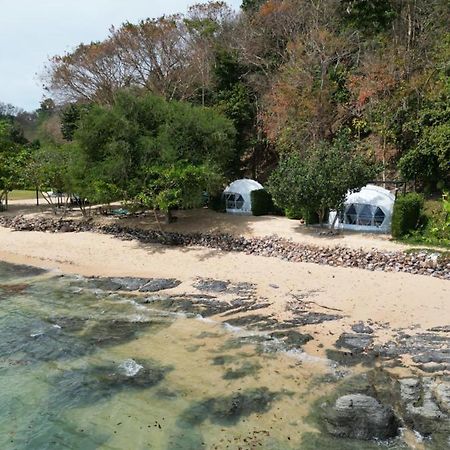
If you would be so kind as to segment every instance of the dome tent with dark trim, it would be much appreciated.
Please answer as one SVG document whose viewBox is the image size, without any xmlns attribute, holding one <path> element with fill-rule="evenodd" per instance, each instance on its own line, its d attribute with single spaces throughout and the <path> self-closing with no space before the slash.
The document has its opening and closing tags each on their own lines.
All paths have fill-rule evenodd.
<svg viewBox="0 0 450 450">
<path fill-rule="evenodd" d="M 227 213 L 242 214 L 252 214 L 251 191 L 263 189 L 263 186 L 259 183 L 250 179 L 241 179 L 233 182 L 225 189 L 224 194 L 226 209 Z"/>
<path fill-rule="evenodd" d="M 348 194 L 344 204 L 343 211 L 340 212 L 336 223 L 336 228 L 359 231 L 363 231 L 382 232 L 386 233 L 390 232 L 393 209 L 395 201 L 395 196 L 389 191 L 381 187 L 369 184 L 359 191 Z M 329 223 L 332 224 L 337 212 L 331 212 L 329 216 Z"/>
</svg>

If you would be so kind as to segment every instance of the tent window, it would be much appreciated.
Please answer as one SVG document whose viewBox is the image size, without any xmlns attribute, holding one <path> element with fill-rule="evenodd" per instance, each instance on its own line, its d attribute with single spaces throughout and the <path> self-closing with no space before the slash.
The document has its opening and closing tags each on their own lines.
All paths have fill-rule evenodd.
<svg viewBox="0 0 450 450">
<path fill-rule="evenodd" d="M 243 208 L 244 202 L 244 200 L 241 194 L 235 193 L 226 193 L 225 195 L 226 205 L 226 209 L 231 209 L 229 210 L 237 209 L 239 210 Z"/>
<path fill-rule="evenodd" d="M 357 223 L 358 225 L 367 226 L 371 226 L 372 224 L 372 213 L 371 206 L 366 204 L 362 205 L 360 205 L 360 210 L 358 216 Z"/>
<path fill-rule="evenodd" d="M 351 204 L 347 209 L 345 215 L 345 223 L 350 224 L 356 224 L 357 222 L 357 214 L 356 209 L 354 204 Z"/>
<path fill-rule="evenodd" d="M 374 225 L 378 227 L 380 227 L 384 221 L 385 219 L 385 213 L 378 207 L 377 206 L 374 216 Z"/>
<path fill-rule="evenodd" d="M 349 225 L 372 226 L 378 227 L 382 226 L 386 216 L 380 207 L 376 207 L 369 204 L 359 204 L 355 203 L 347 206 L 344 217 L 344 223 Z"/>
</svg>

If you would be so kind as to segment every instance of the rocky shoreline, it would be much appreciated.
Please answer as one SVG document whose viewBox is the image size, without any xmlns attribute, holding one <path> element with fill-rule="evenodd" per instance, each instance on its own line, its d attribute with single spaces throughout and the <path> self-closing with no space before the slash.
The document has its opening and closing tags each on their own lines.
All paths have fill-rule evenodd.
<svg viewBox="0 0 450 450">
<path fill-rule="evenodd" d="M 404 429 L 415 432 L 418 440 L 427 444 L 423 448 L 439 450 L 450 446 L 450 331 L 448 324 L 424 330 L 396 330 L 388 342 L 379 345 L 376 338 L 383 325 L 369 321 L 353 323 L 348 331 L 336 336 L 332 345 L 326 349 L 329 370 L 327 374 L 316 379 L 310 388 L 320 388 L 322 384 L 333 386 L 332 390 L 320 397 L 310 411 L 309 419 L 321 432 L 306 448 L 373 448 L 380 443 L 388 448 L 405 448 Z M 99 320 L 95 327 L 89 327 L 82 334 L 88 352 L 98 346 L 106 347 L 134 339 L 140 331 L 150 326 L 158 328 L 167 326 L 166 314 L 182 314 L 188 318 L 211 320 L 245 330 L 242 335 L 232 333 L 218 348 L 211 364 L 224 366 L 223 380 L 234 380 L 255 376 L 263 367 L 239 360 L 230 366 L 229 350 L 244 349 L 249 343 L 260 353 L 292 352 L 297 355 L 304 354 L 303 346 L 316 338 L 308 326 L 342 320 L 342 315 L 320 313 L 308 307 L 305 297 L 297 299 L 296 305 L 286 304 L 292 315 L 284 319 L 278 319 L 266 311 L 270 301 L 258 295 L 255 285 L 248 283 L 198 277 L 180 292 L 170 291 L 183 283 L 175 278 L 98 277 L 80 277 L 60 275 L 56 278 L 62 282 L 70 292 L 83 293 L 91 292 L 98 296 L 109 296 L 118 300 L 126 298 L 160 313 L 149 322 L 130 321 L 119 318 Z M 247 414 L 247 403 L 252 405 L 248 412 L 266 411 L 277 392 L 270 391 L 264 387 L 258 390 L 233 393 L 217 400 L 206 398 L 193 406 L 205 412 L 198 420 L 220 420 L 224 416 L 235 420 Z M 124 385 L 134 388 L 144 388 L 158 384 L 170 368 L 166 366 L 152 365 L 138 359 L 126 361 L 126 370 L 142 369 L 135 378 L 119 372 L 117 376 L 109 376 L 112 370 L 109 366 L 99 367 L 100 374 L 106 381 L 108 389 L 122 389 Z M 53 315 L 48 320 L 49 325 L 47 333 L 74 333 L 86 328 L 87 318 Z M 14 265 L 14 273 L 25 276 L 42 274 L 43 270 Z M 412 358 L 412 364 L 406 375 L 399 376 L 389 369 L 406 368 L 402 362 L 403 355 Z M 27 284 L 5 285 L 0 284 L 0 292 L 22 292 Z M 37 347 L 37 340 L 33 340 L 34 346 L 27 347 L 28 354 L 35 356 L 36 348 L 48 355 L 49 347 Z M 207 334 L 198 334 L 199 343 L 193 342 L 188 352 L 197 352 Z M 53 341 L 52 354 L 61 355 L 60 339 Z M 98 393 L 87 388 L 81 401 Z M 192 410 L 188 410 L 184 417 L 192 417 Z M 71 371 L 68 375 L 77 378 L 77 372 Z M 343 445 L 335 447 L 337 437 Z M 81 372 L 82 377 L 92 374 Z M 357 365 L 364 369 L 353 369 Z"/>
<path fill-rule="evenodd" d="M 450 280 L 450 259 L 437 253 L 423 252 L 411 253 L 374 250 L 369 251 L 344 247 L 332 247 L 308 245 L 297 243 L 275 236 L 260 238 L 253 238 L 237 237 L 225 234 L 186 234 L 137 229 L 118 224 L 106 225 L 98 225 L 90 221 L 62 220 L 47 218 L 29 218 L 22 216 L 14 217 L 0 217 L 0 226 L 19 231 L 64 232 L 94 232 L 111 235 L 123 240 L 137 240 L 144 243 L 156 243 L 164 245 L 189 247 L 198 246 L 226 251 L 242 252 L 251 255 L 274 257 L 293 262 L 303 262 L 340 267 L 358 268 L 373 271 L 396 272 L 425 275 Z"/>
</svg>

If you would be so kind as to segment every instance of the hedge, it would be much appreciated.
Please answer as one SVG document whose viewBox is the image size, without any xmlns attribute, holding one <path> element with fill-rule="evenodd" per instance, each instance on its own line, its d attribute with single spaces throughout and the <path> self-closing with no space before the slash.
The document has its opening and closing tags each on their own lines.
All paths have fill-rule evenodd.
<svg viewBox="0 0 450 450">
<path fill-rule="evenodd" d="M 252 212 L 254 216 L 260 216 L 268 214 L 273 213 L 274 207 L 273 201 L 271 195 L 264 189 L 259 189 L 251 192 L 251 198 Z"/>
<path fill-rule="evenodd" d="M 217 212 L 226 212 L 226 208 L 225 197 L 222 193 L 217 195 L 213 195 L 209 197 L 208 202 L 208 208 L 209 208 Z"/>
<path fill-rule="evenodd" d="M 411 193 L 397 197 L 395 202 L 393 211 L 391 232 L 393 237 L 399 238 L 408 234 L 419 227 L 422 215 L 422 211 L 424 203 L 424 198 L 420 195 L 416 193 Z"/>
</svg>

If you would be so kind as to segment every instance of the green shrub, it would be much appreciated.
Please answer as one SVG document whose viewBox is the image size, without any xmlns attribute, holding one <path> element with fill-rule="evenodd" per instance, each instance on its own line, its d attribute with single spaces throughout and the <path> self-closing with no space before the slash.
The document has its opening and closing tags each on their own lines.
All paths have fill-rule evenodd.
<svg viewBox="0 0 450 450">
<path fill-rule="evenodd" d="M 264 189 L 259 189 L 251 192 L 251 196 L 252 212 L 254 216 L 260 216 L 272 213 L 274 209 L 273 201 L 271 195 Z"/>
<path fill-rule="evenodd" d="M 422 216 L 422 211 L 424 203 L 424 198 L 420 195 L 416 193 L 411 193 L 398 197 L 395 202 L 392 220 L 392 237 L 399 238 L 409 234 L 418 228 L 420 224 Z"/>
<path fill-rule="evenodd" d="M 286 217 L 290 219 L 298 220 L 303 218 L 303 213 L 301 209 L 302 208 L 286 208 L 284 211 Z"/>
<path fill-rule="evenodd" d="M 317 212 L 311 209 L 304 207 L 302 208 L 294 209 L 288 208 L 284 211 L 287 218 L 297 220 L 303 219 L 306 224 L 315 224 L 319 223 L 319 217 Z"/>
<path fill-rule="evenodd" d="M 310 208 L 302 208 L 302 217 L 307 225 L 313 224 L 317 224 L 320 222 L 318 212 Z M 325 215 L 326 218 L 328 215 L 328 210 L 327 208 Z"/>
<path fill-rule="evenodd" d="M 222 213 L 226 212 L 226 207 L 225 198 L 223 194 L 219 194 L 215 195 L 209 196 L 208 203 L 208 208 L 213 210 L 217 212 L 222 212 Z"/>
</svg>

